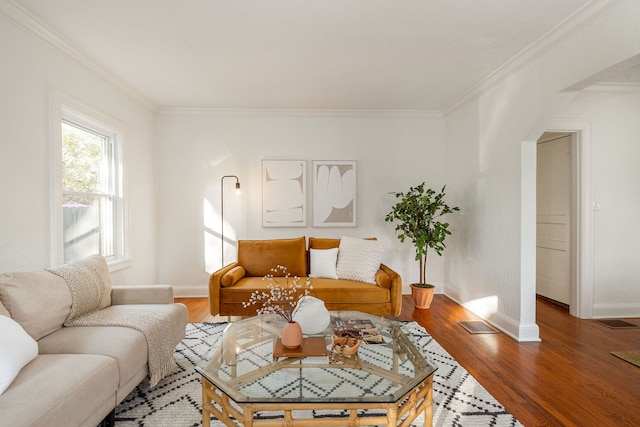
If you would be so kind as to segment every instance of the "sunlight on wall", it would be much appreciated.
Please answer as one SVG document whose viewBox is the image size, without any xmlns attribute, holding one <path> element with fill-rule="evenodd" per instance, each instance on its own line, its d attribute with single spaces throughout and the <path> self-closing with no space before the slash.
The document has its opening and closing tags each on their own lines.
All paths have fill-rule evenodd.
<svg viewBox="0 0 640 427">
<path fill-rule="evenodd" d="M 465 308 L 476 314 L 484 319 L 488 319 L 490 316 L 498 311 L 498 296 L 495 295 L 482 298 L 475 299 L 467 302 L 463 304 Z"/>
<path fill-rule="evenodd" d="M 203 204 L 203 225 L 204 263 L 206 271 L 210 274 L 222 267 L 221 238 L 221 218 L 220 205 L 216 206 L 211 200 L 220 200 L 220 177 L 219 172 L 220 166 L 229 161 L 233 156 L 230 150 L 218 150 L 210 156 L 209 154 L 204 155 L 205 160 L 202 164 L 205 180 L 204 182 L 210 182 L 215 184 L 205 186 Z M 235 245 L 228 244 L 237 240 L 236 230 L 225 220 L 224 229 L 225 239 L 226 241 L 224 259 L 225 264 L 235 260 Z M 209 140 L 201 142 L 208 147 L 210 142 Z"/>
<path fill-rule="evenodd" d="M 219 212 L 211 203 L 207 198 L 204 198 L 203 203 L 204 234 L 203 238 L 204 246 L 204 261 L 206 271 L 210 274 L 221 268 L 221 254 L 220 235 L 221 217 Z M 235 230 L 227 226 L 225 229 L 225 235 L 235 239 Z"/>
</svg>

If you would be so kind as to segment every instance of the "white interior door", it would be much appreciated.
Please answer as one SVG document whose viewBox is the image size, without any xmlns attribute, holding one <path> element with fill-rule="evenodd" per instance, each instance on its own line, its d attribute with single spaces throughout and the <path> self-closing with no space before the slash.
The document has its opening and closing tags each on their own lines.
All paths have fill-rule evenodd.
<svg viewBox="0 0 640 427">
<path fill-rule="evenodd" d="M 571 153 L 571 134 L 546 133 L 538 140 L 537 151 L 537 252 L 536 270 L 537 277 L 536 286 L 538 294 L 556 301 L 569 305 L 571 300 L 571 196 L 572 192 L 571 173 L 572 158 Z"/>
</svg>

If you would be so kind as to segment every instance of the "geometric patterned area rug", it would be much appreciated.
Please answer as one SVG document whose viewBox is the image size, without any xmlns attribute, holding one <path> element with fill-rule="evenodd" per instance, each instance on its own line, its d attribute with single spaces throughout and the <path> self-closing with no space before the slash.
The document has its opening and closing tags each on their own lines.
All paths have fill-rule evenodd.
<svg viewBox="0 0 640 427">
<path fill-rule="evenodd" d="M 116 408 L 115 423 L 116 427 L 156 427 L 160 426 L 173 427 L 201 426 L 201 387 L 200 376 L 194 368 L 225 328 L 227 323 L 189 323 L 187 327 L 185 339 L 176 347 L 175 355 L 178 367 L 152 389 L 148 389 L 147 379 L 141 384 Z M 407 323 L 412 336 L 420 349 L 431 359 L 438 368 L 434 375 L 433 388 L 433 426 L 522 426 L 519 422 L 494 398 L 428 334 L 425 329 L 415 322 Z M 312 411 L 313 418 L 325 418 L 333 416 L 329 411 Z M 423 426 L 423 415 L 419 415 L 411 426 Z M 211 426 L 224 426 L 212 417 Z"/>
</svg>

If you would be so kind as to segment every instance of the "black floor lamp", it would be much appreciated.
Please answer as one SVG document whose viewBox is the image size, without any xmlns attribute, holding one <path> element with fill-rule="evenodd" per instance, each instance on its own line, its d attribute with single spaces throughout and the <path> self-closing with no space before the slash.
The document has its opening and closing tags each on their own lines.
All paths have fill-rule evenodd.
<svg viewBox="0 0 640 427">
<path fill-rule="evenodd" d="M 221 178 L 221 260 L 222 264 L 221 267 L 224 267 L 224 243 L 225 245 L 224 236 L 224 187 L 223 183 L 225 178 L 235 178 L 236 182 L 235 186 L 236 194 L 240 194 L 240 187 L 239 178 L 234 175 L 226 175 Z"/>
</svg>

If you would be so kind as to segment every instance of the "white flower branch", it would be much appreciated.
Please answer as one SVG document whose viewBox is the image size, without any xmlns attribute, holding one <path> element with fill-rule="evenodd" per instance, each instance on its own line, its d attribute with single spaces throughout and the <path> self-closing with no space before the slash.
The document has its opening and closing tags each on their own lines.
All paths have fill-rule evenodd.
<svg viewBox="0 0 640 427">
<path fill-rule="evenodd" d="M 297 276 L 291 277 L 285 266 L 280 265 L 270 270 L 276 274 L 280 271 L 284 276 L 276 276 L 272 274 L 267 274 L 262 279 L 271 281 L 267 287 L 268 291 L 259 290 L 252 293 L 248 302 L 242 302 L 244 308 L 258 304 L 262 305 L 257 311 L 258 314 L 268 314 L 272 313 L 282 316 L 287 322 L 291 323 L 296 313 L 304 303 L 303 297 L 309 295 L 313 288 L 308 277 L 304 283 L 300 283 L 301 279 Z M 280 284 L 279 277 L 284 277 L 284 285 Z"/>
</svg>

